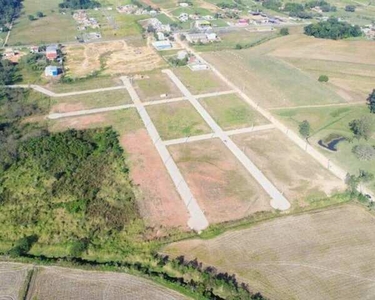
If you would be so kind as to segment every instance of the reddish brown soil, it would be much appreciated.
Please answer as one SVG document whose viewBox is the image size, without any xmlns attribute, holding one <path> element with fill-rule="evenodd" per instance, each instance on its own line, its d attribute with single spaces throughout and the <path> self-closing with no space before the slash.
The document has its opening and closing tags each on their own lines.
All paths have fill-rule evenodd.
<svg viewBox="0 0 375 300">
<path fill-rule="evenodd" d="M 76 111 L 85 109 L 84 108 L 84 105 L 81 103 L 61 103 L 54 105 L 51 110 L 52 113 L 60 113 Z"/>
<path fill-rule="evenodd" d="M 180 145 L 173 146 L 169 148 L 195 197 L 210 223 L 216 223 L 243 218 L 258 211 L 272 210 L 269 204 L 269 198 L 262 189 L 248 173 L 224 145 L 217 139 Z"/>
<path fill-rule="evenodd" d="M 69 129 L 67 128 L 84 129 L 91 128 L 96 126 L 100 126 L 100 123 L 104 123 L 106 120 L 105 114 L 95 114 L 93 115 L 89 115 L 85 116 L 75 117 L 59 119 L 53 124 L 51 130 L 55 131 L 64 130 Z"/>
<path fill-rule="evenodd" d="M 138 197 L 141 213 L 150 226 L 161 227 L 178 227 L 182 229 L 187 229 L 187 223 L 189 215 L 183 202 L 179 196 L 156 149 L 152 143 L 145 129 L 141 129 L 133 133 L 129 133 L 121 137 L 121 143 L 124 148 L 130 157 L 130 167 L 132 180 L 139 188 L 139 193 Z"/>
</svg>

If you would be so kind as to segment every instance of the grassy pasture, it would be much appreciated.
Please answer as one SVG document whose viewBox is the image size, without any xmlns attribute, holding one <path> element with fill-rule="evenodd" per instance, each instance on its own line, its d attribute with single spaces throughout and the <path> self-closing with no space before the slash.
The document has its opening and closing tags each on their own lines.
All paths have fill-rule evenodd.
<svg viewBox="0 0 375 300">
<path fill-rule="evenodd" d="M 148 106 L 147 110 L 156 127 L 157 128 L 162 139 L 165 140 L 173 139 L 191 136 L 203 134 L 211 132 L 211 130 L 191 104 L 185 100 L 181 102 L 178 102 Z"/>
<path fill-rule="evenodd" d="M 46 88 L 51 90 L 57 93 L 61 93 L 79 91 L 90 90 L 99 88 L 103 88 L 117 86 L 121 85 L 121 81 L 113 77 L 107 76 L 98 76 L 80 80 L 77 80 L 70 83 L 52 82 L 46 85 Z"/>
<path fill-rule="evenodd" d="M 157 300 L 172 299 L 187 299 L 187 297 L 169 289 L 158 285 L 148 280 L 131 275 L 107 272 L 87 271 L 54 267 L 47 268 L 36 268 L 35 280 L 30 289 L 31 299 L 45 300 L 50 299 L 90 299 L 94 300 L 105 299 L 147 299 L 152 298 Z"/>
<path fill-rule="evenodd" d="M 219 139 L 208 140 L 170 146 L 169 150 L 187 181 L 200 206 L 205 213 L 210 223 L 219 223 L 227 221 L 240 219 L 261 211 L 271 211 L 272 209 L 269 204 L 269 198 L 267 194 Z"/>
<path fill-rule="evenodd" d="M 252 109 L 251 107 L 235 94 L 229 94 L 216 97 L 204 98 L 200 100 L 202 104 L 215 120 L 219 125 L 222 129 L 227 130 L 240 128 L 253 126 L 262 125 L 269 123 L 264 117 Z"/>
<path fill-rule="evenodd" d="M 55 105 L 52 109 L 53 112 L 65 112 L 77 110 L 88 109 L 121 105 L 128 104 L 132 102 L 129 94 L 126 89 L 117 90 L 87 94 L 63 97 L 55 99 Z"/>
<path fill-rule="evenodd" d="M 64 15 L 58 12 L 58 4 L 62 1 L 58 0 L 41 1 L 37 0 L 24 0 L 22 14 L 16 21 L 12 30 L 8 44 L 12 45 L 23 44 L 27 45 L 32 44 L 48 43 L 74 41 L 75 37 L 77 33 L 75 21 L 69 13 Z M 28 18 L 28 15 L 34 15 L 34 17 L 39 10 L 47 16 L 31 22 Z"/>
<path fill-rule="evenodd" d="M 356 145 L 361 144 L 366 144 L 375 145 L 375 138 L 373 137 L 367 141 L 361 140 L 362 141 L 354 140 L 351 142 L 347 141 L 343 141 L 338 144 L 338 152 L 333 152 L 323 149 L 318 145 L 318 141 L 325 138 L 330 134 L 337 134 L 348 138 L 352 137 L 348 123 L 363 116 L 368 116 L 373 118 L 375 123 L 375 116 L 369 113 L 368 108 L 364 105 L 351 105 L 353 106 L 341 107 L 302 108 L 296 109 L 275 110 L 275 114 L 289 127 L 298 132 L 298 126 L 301 121 L 306 120 L 310 123 L 312 131 L 312 135 L 309 139 L 311 144 L 320 150 L 334 162 L 338 164 L 352 174 L 358 174 L 359 169 L 368 171 L 373 173 L 375 169 L 375 161 L 359 161 L 352 152 L 352 148 Z M 375 180 L 368 184 L 371 189 L 375 191 Z"/>
<path fill-rule="evenodd" d="M 220 80 L 213 72 L 208 70 L 202 71 L 192 71 L 187 67 L 182 67 L 176 68 L 173 71 L 180 79 L 183 83 L 190 91 L 192 94 L 196 94 L 216 92 L 228 90 L 228 88 L 225 83 Z"/>
<path fill-rule="evenodd" d="M 265 131 L 233 136 L 234 142 L 251 158 L 254 163 L 275 185 L 286 197 L 291 202 L 294 207 L 310 205 L 314 205 L 316 201 L 327 198 L 337 192 L 345 189 L 344 183 L 322 167 L 322 166 L 297 146 L 289 142 L 283 134 L 276 130 Z"/>
<path fill-rule="evenodd" d="M 184 255 L 190 258 L 197 258 L 207 264 L 229 272 L 235 272 L 241 280 L 247 281 L 253 290 L 259 290 L 271 299 L 355 299 L 372 298 L 375 294 L 375 287 L 371 278 L 375 276 L 375 259 L 372 246 L 375 242 L 374 227 L 374 216 L 363 208 L 355 205 L 345 205 L 323 211 L 280 218 L 258 224 L 246 229 L 228 232 L 210 240 L 188 240 L 176 243 L 166 247 L 163 252 L 174 255 Z"/>
</svg>

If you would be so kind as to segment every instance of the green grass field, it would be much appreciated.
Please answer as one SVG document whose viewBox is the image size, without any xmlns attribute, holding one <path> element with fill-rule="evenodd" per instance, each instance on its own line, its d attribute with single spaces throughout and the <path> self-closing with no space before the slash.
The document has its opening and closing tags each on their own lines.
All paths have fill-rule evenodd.
<svg viewBox="0 0 375 300">
<path fill-rule="evenodd" d="M 227 90 L 229 88 L 211 71 L 195 71 L 197 72 L 192 71 L 187 67 L 174 68 L 173 71 L 193 94 L 197 94 L 215 92 Z"/>
<path fill-rule="evenodd" d="M 252 109 L 250 108 L 251 107 L 235 94 L 230 94 L 228 95 L 224 95 L 217 97 L 204 98 L 200 101 L 207 110 L 219 125 L 222 129 L 227 130 L 240 128 L 253 126 L 262 125 L 269 123 L 264 117 Z"/>
<path fill-rule="evenodd" d="M 82 80 L 74 81 L 70 83 L 52 82 L 46 85 L 46 89 L 47 88 L 57 93 L 61 93 L 77 91 L 89 90 L 93 89 L 111 87 L 120 85 L 120 82 L 114 78 L 109 76 L 97 76 L 99 77 L 94 77 Z"/>
<path fill-rule="evenodd" d="M 149 114 L 159 132 L 160 135 L 163 140 L 167 140 L 197 135 L 211 132 L 208 126 L 189 102 L 185 101 L 173 103 L 149 106 L 146 108 Z"/>
<path fill-rule="evenodd" d="M 353 147 L 360 144 L 375 145 L 375 138 L 373 137 L 367 141 L 363 140 L 359 141 L 355 139 L 351 142 L 347 141 L 343 141 L 338 144 L 338 152 L 327 151 L 318 145 L 318 141 L 327 137 L 331 134 L 336 134 L 348 138 L 353 136 L 349 128 L 349 122 L 362 116 L 366 116 L 370 117 L 375 121 L 375 115 L 369 113 L 368 108 L 364 105 L 354 105 L 356 106 L 338 107 L 306 108 L 283 110 L 277 110 L 273 112 L 289 127 L 298 132 L 298 126 L 301 121 L 306 120 L 310 123 L 312 131 L 312 135 L 309 139 L 311 144 L 321 151 L 326 156 L 352 174 L 358 174 L 359 170 L 365 170 L 374 173 L 375 167 L 375 161 L 360 161 L 352 152 Z M 375 180 L 367 184 L 375 192 Z"/>
</svg>

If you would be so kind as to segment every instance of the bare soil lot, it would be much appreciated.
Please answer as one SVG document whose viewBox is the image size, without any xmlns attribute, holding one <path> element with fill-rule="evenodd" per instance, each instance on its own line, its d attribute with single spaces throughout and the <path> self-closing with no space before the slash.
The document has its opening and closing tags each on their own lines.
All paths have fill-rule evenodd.
<svg viewBox="0 0 375 300">
<path fill-rule="evenodd" d="M 301 149 L 288 141 L 282 133 L 277 130 L 268 130 L 254 133 L 233 136 L 233 140 L 252 160 L 262 172 L 266 175 L 294 206 L 303 205 L 307 205 L 311 202 L 327 197 L 340 190 L 344 190 L 344 183 L 326 170 Z"/>
<path fill-rule="evenodd" d="M 173 71 L 179 78 L 182 82 L 189 90 L 193 94 L 198 94 L 216 92 L 224 91 L 229 90 L 226 84 L 219 79 L 213 72 L 209 70 L 199 71 L 192 71 L 187 67 L 174 68 Z"/>
<path fill-rule="evenodd" d="M 114 106 L 127 104 L 131 103 L 131 99 L 129 94 L 126 89 L 120 89 L 111 91 L 79 95 L 63 97 L 55 99 L 55 105 L 51 109 L 52 112 L 60 113 L 65 112 L 69 112 L 77 110 L 89 109 Z"/>
<path fill-rule="evenodd" d="M 161 95 L 165 95 L 164 99 L 179 97 L 183 96 L 178 89 L 166 74 L 162 73 L 159 69 L 157 71 L 146 73 L 144 79 L 134 80 L 134 86 L 140 98 L 143 102 L 155 100 L 161 100 Z"/>
<path fill-rule="evenodd" d="M 176 255 L 184 255 L 192 259 L 196 257 L 205 263 L 228 272 L 234 272 L 243 280 L 247 282 L 253 290 L 258 290 L 263 294 L 271 299 L 299 299 L 303 300 L 320 299 L 373 299 L 375 295 L 375 256 L 373 252 L 373 246 L 375 242 L 375 230 L 374 215 L 370 213 L 361 207 L 352 205 L 345 205 L 328 210 L 300 215 L 280 218 L 264 222 L 247 229 L 228 232 L 210 240 L 188 240 L 173 244 L 167 247 L 164 252 Z"/>
<path fill-rule="evenodd" d="M 39 268 L 35 280 L 30 288 L 28 300 L 35 299 L 41 300 L 62 299 L 88 299 L 92 300 L 119 299 L 153 299 L 157 300 L 188 299 L 178 293 L 163 287 L 157 285 L 150 281 L 137 277 L 123 273 L 119 273 L 87 271 L 54 267 Z"/>
<path fill-rule="evenodd" d="M 177 192 L 157 151 L 147 133 L 146 129 L 141 129 L 131 133 L 126 134 L 121 137 L 121 143 L 129 156 L 130 168 L 130 174 L 133 181 L 139 188 L 139 193 L 137 197 L 143 219 L 151 226 L 178 227 L 181 229 L 187 229 L 188 213 L 184 204 Z"/>
<path fill-rule="evenodd" d="M 9 300 L 24 299 L 24 295 L 26 290 L 27 280 L 28 274 L 31 269 L 29 266 L 25 265 L 1 262 L 0 263 L 0 299 Z"/>
<path fill-rule="evenodd" d="M 165 104 L 159 104 L 146 107 L 149 114 L 159 132 L 160 135 L 163 140 L 167 140 L 191 136 L 203 134 L 211 132 L 209 127 L 191 104 L 187 101 L 182 101 Z"/>
<path fill-rule="evenodd" d="M 108 42 L 79 45 L 75 45 L 67 46 L 64 50 L 67 57 L 66 67 L 68 71 L 68 75 L 72 77 L 84 77 L 91 74 L 96 71 L 101 71 L 105 74 L 109 75 L 118 74 L 128 74 L 155 69 L 164 65 L 164 63 L 160 57 L 150 46 L 134 47 L 128 44 L 124 41 L 114 41 L 112 42 Z"/>
<path fill-rule="evenodd" d="M 176 145 L 168 147 L 172 156 L 175 160 L 188 184 L 210 223 L 217 223 L 242 218 L 259 211 L 264 211 L 271 210 L 268 196 L 222 143 L 219 139 L 215 139 L 205 141 Z"/>
</svg>

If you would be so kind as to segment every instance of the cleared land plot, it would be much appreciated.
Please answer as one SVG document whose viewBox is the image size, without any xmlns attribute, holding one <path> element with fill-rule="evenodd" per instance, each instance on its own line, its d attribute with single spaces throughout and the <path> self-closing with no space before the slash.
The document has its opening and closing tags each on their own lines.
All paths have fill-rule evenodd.
<svg viewBox="0 0 375 300">
<path fill-rule="evenodd" d="M 337 61 L 317 60 L 311 59 L 307 60 L 302 58 L 283 58 L 283 60 L 316 78 L 323 74 L 329 76 L 329 85 L 344 99 L 349 102 L 365 102 L 370 92 L 374 88 L 375 76 L 375 66 L 370 64 L 356 63 Z"/>
<path fill-rule="evenodd" d="M 228 130 L 247 127 L 268 124 L 268 120 L 254 110 L 238 96 L 235 94 L 229 94 L 216 97 L 204 98 L 200 101 L 205 108 L 215 120 L 223 130 Z"/>
<path fill-rule="evenodd" d="M 155 105 L 149 106 L 146 108 L 150 116 L 159 132 L 160 135 L 163 140 L 167 140 L 191 136 L 203 134 L 211 132 L 209 127 L 194 108 L 188 101 L 181 101 L 172 103 Z"/>
<path fill-rule="evenodd" d="M 158 299 L 162 300 L 167 299 L 187 299 L 186 297 L 178 293 L 158 285 L 150 281 L 134 276 L 122 273 L 98 272 L 92 272 L 80 270 L 68 269 L 53 267 L 47 268 L 39 268 L 37 274 L 35 281 L 32 286 L 29 299 L 49 300 L 52 299 L 90 299 L 94 300 L 113 299 Z"/>
<path fill-rule="evenodd" d="M 189 240 L 173 244 L 167 247 L 164 252 L 176 255 L 184 255 L 190 258 L 197 258 L 207 264 L 229 272 L 235 272 L 243 280 L 249 283 L 251 289 L 260 292 L 271 299 L 371 299 L 375 297 L 375 257 L 373 253 L 373 246 L 375 242 L 375 229 L 374 216 L 361 207 L 348 205 L 319 212 L 281 218 L 259 224 L 247 229 L 229 232 L 210 240 Z"/>
<path fill-rule="evenodd" d="M 324 149 L 318 145 L 318 140 L 326 138 L 333 134 L 339 136 L 350 138 L 353 136 L 348 124 L 353 120 L 365 116 L 372 118 L 375 124 L 375 116 L 369 112 L 368 108 L 364 105 L 354 105 L 356 106 L 340 107 L 306 108 L 278 110 L 275 112 L 286 125 L 298 132 L 298 126 L 303 120 L 307 120 L 310 124 L 313 135 L 309 138 L 310 144 L 320 150 L 333 161 L 352 174 L 358 174 L 359 170 L 364 170 L 373 173 L 375 169 L 375 160 L 367 161 L 358 159 L 352 152 L 353 147 L 366 144 L 375 146 L 375 138 L 374 136 L 367 141 L 354 139 L 352 142 L 346 141 L 340 142 L 337 146 L 337 151 L 331 151 Z M 375 180 L 368 183 L 369 188 L 375 191 Z"/>
<path fill-rule="evenodd" d="M 57 93 L 61 93 L 79 91 L 96 89 L 100 88 L 104 88 L 122 85 L 122 82 L 117 78 L 112 77 L 108 76 L 100 76 L 96 77 L 88 78 L 86 79 L 76 80 L 70 83 L 52 82 L 45 86 L 46 88 L 51 90 Z"/>
<path fill-rule="evenodd" d="M 240 30 L 242 31 L 237 31 L 224 33 L 220 34 L 221 41 L 219 42 L 212 43 L 200 45 L 194 45 L 194 48 L 198 51 L 217 51 L 229 49 L 235 49 L 236 45 L 238 44 L 244 47 L 258 44 L 272 38 L 277 36 L 277 32 L 272 31 L 266 32 L 250 32 L 246 30 Z"/>
<path fill-rule="evenodd" d="M 128 104 L 132 102 L 129 94 L 126 89 L 120 89 L 111 91 L 94 93 L 63 97 L 59 98 L 55 98 L 56 105 L 52 107 L 51 111 L 56 113 L 69 112 L 79 110 L 114 106 Z"/>
<path fill-rule="evenodd" d="M 7 263 L 0 262 L 0 299 L 8 300 L 19 299 L 24 299 L 27 283 L 29 271 L 32 269 L 27 266 L 19 264 Z"/>
<path fill-rule="evenodd" d="M 317 200 L 323 199 L 335 193 L 335 192 L 344 190 L 345 186 L 342 182 L 308 155 L 302 149 L 291 143 L 278 130 L 269 130 L 255 133 L 233 136 L 234 141 L 252 160 L 262 172 L 266 175 L 294 206 L 303 206 L 312 204 Z"/>
<path fill-rule="evenodd" d="M 151 47 L 145 46 L 135 47 L 124 41 L 114 41 L 112 42 L 108 42 L 80 45 L 71 45 L 64 48 L 67 59 L 66 63 L 67 75 L 73 78 L 78 77 L 84 77 L 93 73 L 94 72 L 100 72 L 107 75 L 122 74 L 127 74 L 151 70 L 166 65 L 160 57 Z"/>
<path fill-rule="evenodd" d="M 259 211 L 266 211 L 271 210 L 269 203 L 270 200 L 268 196 L 263 190 L 235 158 L 232 154 L 223 144 L 220 140 L 216 139 L 171 146 L 169 148 L 172 157 L 174 158 L 189 186 L 210 223 L 217 223 L 242 218 Z"/>
<path fill-rule="evenodd" d="M 224 82 L 223 82 L 211 71 L 192 71 L 187 67 L 174 68 L 173 71 L 190 91 L 193 94 L 209 93 L 214 92 L 224 91 L 229 89 Z"/>
<path fill-rule="evenodd" d="M 169 78 L 167 75 L 158 70 L 155 72 L 145 74 L 145 78 L 133 81 L 134 86 L 142 102 L 143 101 L 160 100 L 162 94 L 167 96 L 163 98 L 170 98 L 181 97 L 182 95 L 178 89 Z"/>
<path fill-rule="evenodd" d="M 244 92 L 250 97 L 257 100 L 261 106 L 268 108 L 318 104 L 338 103 L 346 101 L 333 91 L 333 89 L 319 83 L 316 78 L 313 78 L 280 60 L 266 55 L 258 54 L 255 51 L 258 47 L 251 49 L 236 51 L 237 50 L 229 51 L 213 52 L 209 54 L 204 54 L 204 57 L 214 65 L 233 82 L 236 82 L 238 87 L 244 88 Z M 269 42 L 263 44 L 259 47 L 269 44 Z M 279 38 L 278 41 L 284 38 Z"/>
<path fill-rule="evenodd" d="M 76 25 L 74 20 L 70 14 L 62 14 L 58 12 L 58 4 L 62 1 L 58 0 L 39 1 L 41 0 L 25 0 L 23 3 L 22 15 L 17 19 L 12 30 L 8 44 L 13 45 L 21 43 L 27 45 L 33 44 L 65 42 L 70 41 L 74 41 L 77 34 Z M 31 22 L 28 17 L 30 15 L 34 15 L 35 18 L 38 11 L 42 12 L 47 16 Z"/>
</svg>

